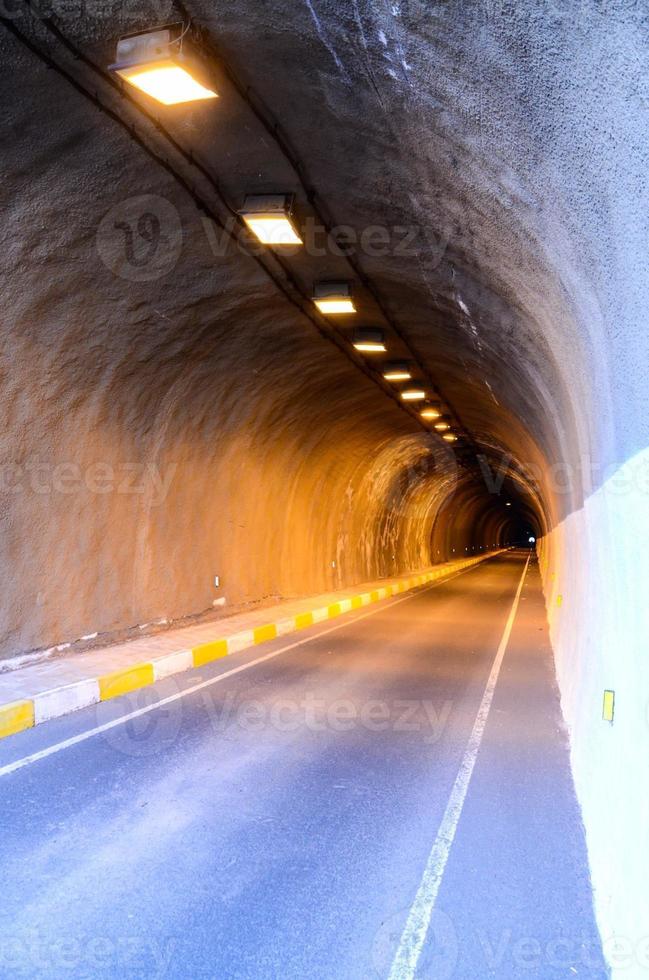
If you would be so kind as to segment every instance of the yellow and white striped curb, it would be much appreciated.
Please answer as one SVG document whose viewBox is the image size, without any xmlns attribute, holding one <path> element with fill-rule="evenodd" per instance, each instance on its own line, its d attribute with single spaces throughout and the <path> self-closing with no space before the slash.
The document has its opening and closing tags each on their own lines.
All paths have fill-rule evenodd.
<svg viewBox="0 0 649 980">
<path fill-rule="evenodd" d="M 424 573 L 393 581 L 377 589 L 341 599 L 328 605 L 287 618 L 157 658 L 90 679 L 86 679 L 41 693 L 31 698 L 0 705 L 0 739 L 85 707 L 123 695 L 175 674 L 199 667 L 245 649 L 308 627 L 448 576 L 501 553 L 504 548 L 479 556 L 460 560 L 435 567 Z"/>
</svg>

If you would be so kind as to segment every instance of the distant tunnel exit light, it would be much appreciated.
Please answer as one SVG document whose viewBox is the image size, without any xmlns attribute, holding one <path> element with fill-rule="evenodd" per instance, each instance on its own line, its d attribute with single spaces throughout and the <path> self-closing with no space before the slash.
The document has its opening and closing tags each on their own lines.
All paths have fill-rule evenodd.
<svg viewBox="0 0 649 980">
<path fill-rule="evenodd" d="M 217 98 L 217 94 L 201 76 L 201 66 L 182 51 L 182 25 L 173 25 L 152 31 L 141 32 L 123 37 L 117 43 L 116 62 L 108 68 L 129 84 L 167 106 Z"/>
</svg>

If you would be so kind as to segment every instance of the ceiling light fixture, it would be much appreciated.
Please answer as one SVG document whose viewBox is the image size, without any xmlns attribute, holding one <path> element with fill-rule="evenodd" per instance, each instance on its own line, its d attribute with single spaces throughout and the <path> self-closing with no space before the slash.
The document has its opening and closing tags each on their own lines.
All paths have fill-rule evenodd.
<svg viewBox="0 0 649 980">
<path fill-rule="evenodd" d="M 385 365 L 383 372 L 384 379 L 390 381 L 399 381 L 411 379 L 412 375 L 407 362 L 403 361 L 391 362 Z"/>
<path fill-rule="evenodd" d="M 381 329 L 369 328 L 360 328 L 354 332 L 352 344 L 356 350 L 371 353 L 381 353 L 386 351 L 384 339 L 384 334 Z"/>
<path fill-rule="evenodd" d="M 314 288 L 313 301 L 321 313 L 328 315 L 353 314 L 357 311 L 352 298 L 351 285 L 347 282 L 324 282 L 316 284 Z"/>
<path fill-rule="evenodd" d="M 415 388 L 408 388 L 401 391 L 401 398 L 405 401 L 418 401 L 426 399 L 426 393 L 424 390 Z"/>
<path fill-rule="evenodd" d="M 270 245 L 299 245 L 303 244 L 294 224 L 292 213 L 293 199 L 291 194 L 273 194 L 269 195 L 249 195 L 245 198 L 243 207 L 239 213 L 248 227 L 263 244 Z"/>
<path fill-rule="evenodd" d="M 444 432 L 450 430 L 450 426 L 447 422 L 441 421 L 434 425 L 435 430 L 439 432 Z"/>
<path fill-rule="evenodd" d="M 442 436 L 443 440 L 449 443 L 453 443 L 453 442 L 457 441 L 457 436 L 451 433 L 447 433 Z"/>
<path fill-rule="evenodd" d="M 109 70 L 115 73 L 126 82 L 165 105 L 170 105 L 217 98 L 217 94 L 205 79 L 201 79 L 202 67 L 182 50 L 183 25 L 176 24 L 151 31 L 140 32 L 123 37 L 117 42 L 116 63 L 109 66 Z"/>
<path fill-rule="evenodd" d="M 441 418 L 441 410 L 437 407 L 433 405 L 430 405 L 423 408 L 420 413 L 421 417 L 427 420 L 437 419 Z"/>
</svg>

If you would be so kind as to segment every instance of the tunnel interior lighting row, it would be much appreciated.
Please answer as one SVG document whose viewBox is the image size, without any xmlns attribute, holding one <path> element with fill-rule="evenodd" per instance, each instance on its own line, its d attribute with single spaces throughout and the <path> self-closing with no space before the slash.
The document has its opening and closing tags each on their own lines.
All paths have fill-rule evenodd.
<svg viewBox="0 0 649 980">
<path fill-rule="evenodd" d="M 174 24 L 155 29 L 142 31 L 122 37 L 117 44 L 116 61 L 108 68 L 124 81 L 166 106 L 218 98 L 218 94 L 212 86 L 200 62 L 183 48 L 183 39 L 189 28 Z M 239 214 L 248 229 L 264 245 L 274 247 L 303 245 L 303 241 L 294 214 L 294 198 L 292 194 L 247 194 Z M 415 383 L 408 361 L 388 362 L 380 373 L 389 383 L 407 381 L 414 383 L 398 390 L 401 401 L 408 403 L 423 403 L 419 413 L 424 421 L 435 421 L 434 428 L 446 442 L 455 442 L 457 438 L 438 406 L 430 402 L 426 390 Z M 311 300 L 323 316 L 354 315 L 357 311 L 349 281 L 316 282 Z M 359 352 L 370 355 L 387 353 L 385 332 L 381 328 L 363 327 L 354 331 L 352 345 Z"/>
<path fill-rule="evenodd" d="M 325 315 L 351 315 L 357 312 L 353 299 L 351 284 L 347 282 L 316 283 L 312 299 L 319 311 Z M 441 436 L 446 443 L 457 442 L 457 436 L 452 432 L 450 422 L 443 416 L 439 406 L 430 402 L 426 390 L 415 383 L 400 389 L 399 395 L 402 401 L 410 403 L 424 403 L 419 416 L 426 421 L 440 420 L 433 427 Z M 361 327 L 354 331 L 351 344 L 359 352 L 370 354 L 381 354 L 387 352 L 385 333 L 381 328 Z M 390 382 L 413 381 L 413 373 L 407 361 L 393 361 L 385 363 L 381 372 L 384 379 Z"/>
</svg>

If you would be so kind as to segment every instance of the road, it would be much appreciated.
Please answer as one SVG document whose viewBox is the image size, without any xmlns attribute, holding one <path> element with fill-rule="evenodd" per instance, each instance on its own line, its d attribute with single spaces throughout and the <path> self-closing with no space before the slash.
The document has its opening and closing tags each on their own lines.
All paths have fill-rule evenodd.
<svg viewBox="0 0 649 980">
<path fill-rule="evenodd" d="M 0 742 L 1 855 L 0 977 L 4 978 L 328 978 L 423 978 L 606 977 L 594 920 L 583 830 L 575 796 L 535 559 L 525 571 L 527 553 L 510 552 L 433 587 L 424 588 L 230 658 Z"/>
</svg>

